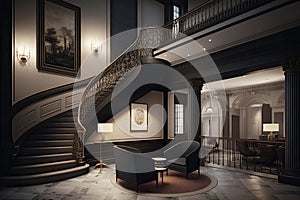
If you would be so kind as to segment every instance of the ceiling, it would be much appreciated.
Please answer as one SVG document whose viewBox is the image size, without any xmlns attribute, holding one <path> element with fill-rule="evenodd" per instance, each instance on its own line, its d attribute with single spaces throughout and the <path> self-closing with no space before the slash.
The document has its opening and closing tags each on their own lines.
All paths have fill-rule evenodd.
<svg viewBox="0 0 300 200">
<path fill-rule="evenodd" d="M 284 81 L 284 72 L 281 67 L 274 67 L 276 68 L 271 68 L 257 71 L 246 74 L 243 76 L 241 76 L 224 80 L 214 82 L 213 84 L 219 84 L 223 83 L 224 87 L 224 89 L 231 89 L 239 87 L 246 87 L 252 85 L 266 84 L 275 82 Z M 208 90 L 207 84 L 205 84 L 202 91 L 204 92 Z"/>
</svg>

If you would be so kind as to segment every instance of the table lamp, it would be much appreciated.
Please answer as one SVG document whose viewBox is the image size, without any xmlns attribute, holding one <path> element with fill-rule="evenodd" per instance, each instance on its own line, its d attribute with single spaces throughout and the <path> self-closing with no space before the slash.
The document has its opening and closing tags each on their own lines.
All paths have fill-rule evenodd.
<svg viewBox="0 0 300 200">
<path fill-rule="evenodd" d="M 275 131 L 278 132 L 279 130 L 279 124 L 277 123 L 267 123 L 263 124 L 263 131 L 266 132 L 271 132 L 268 135 L 268 140 L 274 140 L 276 135 L 277 134 L 272 133 Z"/>
</svg>

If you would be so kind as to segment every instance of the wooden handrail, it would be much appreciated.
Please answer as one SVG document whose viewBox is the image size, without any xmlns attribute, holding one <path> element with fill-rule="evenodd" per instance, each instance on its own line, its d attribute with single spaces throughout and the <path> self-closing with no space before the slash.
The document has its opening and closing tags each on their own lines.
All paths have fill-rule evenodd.
<svg viewBox="0 0 300 200">
<path fill-rule="evenodd" d="M 283 145 L 286 143 L 281 141 L 263 140 L 253 139 L 237 138 L 233 138 L 223 137 L 207 136 L 198 136 L 202 139 L 215 139 L 220 140 L 237 141 L 245 141 L 255 143 L 263 143 L 270 144 Z"/>
</svg>

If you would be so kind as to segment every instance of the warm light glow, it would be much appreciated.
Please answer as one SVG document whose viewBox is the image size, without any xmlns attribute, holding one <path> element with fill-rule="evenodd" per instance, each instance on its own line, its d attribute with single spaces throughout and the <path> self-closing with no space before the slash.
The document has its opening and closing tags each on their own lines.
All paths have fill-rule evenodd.
<svg viewBox="0 0 300 200">
<path fill-rule="evenodd" d="M 113 123 L 98 123 L 97 132 L 100 133 L 104 133 L 113 132 Z"/>
<path fill-rule="evenodd" d="M 263 124 L 263 130 L 264 132 L 269 131 L 279 131 L 279 124 Z"/>
<path fill-rule="evenodd" d="M 24 47 L 16 48 L 16 56 L 20 63 L 20 64 L 25 65 L 28 61 L 30 58 L 30 49 L 26 49 L 25 45 L 22 46 Z"/>
<path fill-rule="evenodd" d="M 95 52 L 93 53 L 98 53 L 99 49 L 101 53 L 102 49 L 102 44 L 100 44 L 100 42 L 96 40 L 91 40 L 91 50 Z"/>
</svg>

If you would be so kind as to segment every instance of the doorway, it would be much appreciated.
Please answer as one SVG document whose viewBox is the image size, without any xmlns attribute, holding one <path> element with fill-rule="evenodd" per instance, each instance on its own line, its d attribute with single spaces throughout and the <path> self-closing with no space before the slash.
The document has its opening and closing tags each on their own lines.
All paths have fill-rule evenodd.
<svg viewBox="0 0 300 200">
<path fill-rule="evenodd" d="M 236 115 L 232 115 L 232 131 L 231 129 L 232 133 L 232 138 L 240 138 L 240 116 Z"/>
</svg>

